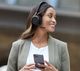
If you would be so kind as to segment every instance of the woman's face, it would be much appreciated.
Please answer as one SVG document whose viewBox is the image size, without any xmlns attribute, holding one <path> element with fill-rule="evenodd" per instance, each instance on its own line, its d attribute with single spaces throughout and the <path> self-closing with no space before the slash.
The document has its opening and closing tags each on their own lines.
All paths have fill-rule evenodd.
<svg viewBox="0 0 80 71">
<path fill-rule="evenodd" d="M 42 18 L 42 22 L 41 26 L 46 28 L 44 29 L 48 32 L 54 32 L 55 31 L 56 19 L 55 20 L 56 16 L 56 11 L 51 7 L 49 7 L 46 11 L 43 17 Z"/>
</svg>

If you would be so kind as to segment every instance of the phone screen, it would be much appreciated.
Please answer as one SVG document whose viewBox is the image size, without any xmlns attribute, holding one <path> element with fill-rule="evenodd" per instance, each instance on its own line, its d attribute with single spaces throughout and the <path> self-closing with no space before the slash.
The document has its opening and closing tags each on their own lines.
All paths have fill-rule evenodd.
<svg viewBox="0 0 80 71">
<path fill-rule="evenodd" d="M 38 68 L 42 68 L 44 67 L 39 67 L 38 63 L 39 64 L 44 64 L 44 60 L 43 55 L 35 54 L 34 53 L 34 58 L 35 66 Z"/>
</svg>

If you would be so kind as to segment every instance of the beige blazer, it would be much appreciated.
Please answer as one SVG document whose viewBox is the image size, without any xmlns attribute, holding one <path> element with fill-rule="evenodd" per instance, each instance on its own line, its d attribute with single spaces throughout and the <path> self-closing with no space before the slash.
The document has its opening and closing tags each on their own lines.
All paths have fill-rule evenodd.
<svg viewBox="0 0 80 71">
<path fill-rule="evenodd" d="M 49 63 L 53 64 L 59 71 L 70 71 L 70 67 L 69 54 L 68 52 L 67 45 L 66 43 L 54 38 L 50 36 L 49 37 L 48 43 L 49 57 Z M 18 40 L 14 42 L 13 42 L 12 46 L 8 60 L 7 69 L 7 71 L 19 71 L 26 63 L 27 57 L 28 55 L 31 42 L 31 39 L 24 40 L 20 39 Z"/>
</svg>

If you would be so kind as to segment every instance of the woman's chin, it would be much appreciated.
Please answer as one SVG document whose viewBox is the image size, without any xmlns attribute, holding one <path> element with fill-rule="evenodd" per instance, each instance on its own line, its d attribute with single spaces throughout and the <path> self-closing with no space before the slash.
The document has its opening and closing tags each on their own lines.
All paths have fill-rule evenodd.
<svg viewBox="0 0 80 71">
<path fill-rule="evenodd" d="M 52 28 L 50 31 L 53 32 L 56 30 Z"/>
<path fill-rule="evenodd" d="M 55 32 L 54 28 L 53 30 L 50 30 L 50 34 L 51 33 Z"/>
</svg>

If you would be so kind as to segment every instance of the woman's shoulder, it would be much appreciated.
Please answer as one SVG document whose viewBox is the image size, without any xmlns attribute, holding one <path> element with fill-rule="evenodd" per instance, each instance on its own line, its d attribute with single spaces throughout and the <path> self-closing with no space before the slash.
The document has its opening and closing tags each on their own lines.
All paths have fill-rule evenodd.
<svg viewBox="0 0 80 71">
<path fill-rule="evenodd" d="M 67 45 L 67 43 L 63 41 L 58 39 L 51 36 L 50 35 L 50 39 L 54 42 L 59 45 Z"/>
<path fill-rule="evenodd" d="M 11 44 L 16 45 L 20 45 L 30 40 L 31 39 L 19 39 L 15 41 Z"/>
<path fill-rule="evenodd" d="M 17 43 L 17 45 L 25 41 L 21 39 L 18 39 L 13 42 L 11 43 L 14 45 L 16 45 Z"/>
<path fill-rule="evenodd" d="M 68 50 L 67 43 L 58 39 L 54 38 L 55 37 L 50 37 L 51 41 L 51 44 L 56 47 L 58 48 L 59 52 L 67 52 Z"/>
</svg>

